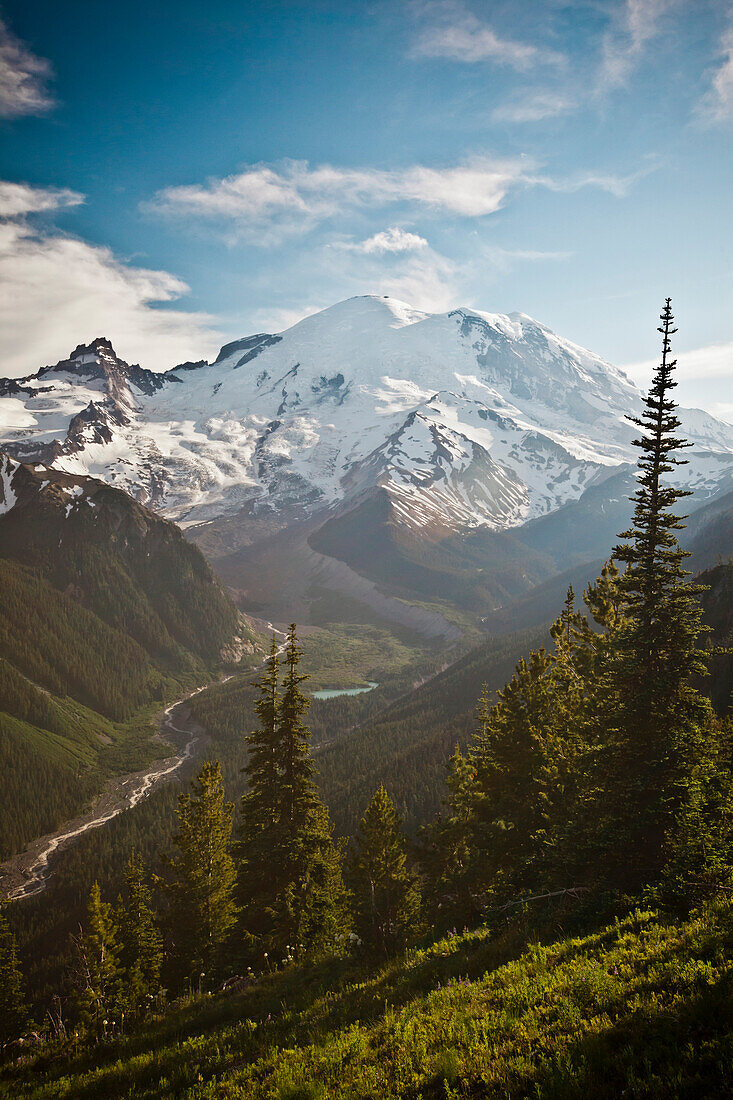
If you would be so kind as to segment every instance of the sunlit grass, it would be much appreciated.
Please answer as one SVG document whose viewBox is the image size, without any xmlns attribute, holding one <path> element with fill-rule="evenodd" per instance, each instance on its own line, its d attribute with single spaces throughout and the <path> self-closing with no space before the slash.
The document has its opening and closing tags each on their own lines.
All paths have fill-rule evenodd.
<svg viewBox="0 0 733 1100">
<path fill-rule="evenodd" d="M 294 1098 L 299 1097 L 559 1097 L 563 1098 L 725 1096 L 733 1090 L 733 965 L 729 956 L 733 935 L 733 905 L 722 901 L 685 920 L 666 919 L 650 911 L 639 911 L 590 935 L 519 948 L 517 935 L 492 936 L 486 928 L 452 936 L 413 950 L 375 970 L 344 960 L 262 976 L 243 994 L 192 999 L 150 1025 L 146 1032 L 65 1065 L 29 1061 L 4 1083 L 8 1096 L 29 1098 L 74 1097 Z"/>
</svg>

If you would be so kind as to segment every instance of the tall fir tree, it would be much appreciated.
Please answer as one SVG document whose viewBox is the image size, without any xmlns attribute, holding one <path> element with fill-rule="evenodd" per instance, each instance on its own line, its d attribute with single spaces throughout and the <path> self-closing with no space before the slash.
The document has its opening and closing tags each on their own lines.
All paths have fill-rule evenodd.
<svg viewBox="0 0 733 1100">
<path fill-rule="evenodd" d="M 259 690 L 254 709 L 259 721 L 258 727 L 246 735 L 247 763 L 243 769 L 247 779 L 247 789 L 242 799 L 234 853 L 237 864 L 237 896 L 241 911 L 241 921 L 247 940 L 256 943 L 268 930 L 272 922 L 272 852 L 278 833 L 280 791 L 278 763 L 276 753 L 280 719 L 279 650 L 277 640 L 273 634 L 270 650 L 262 676 L 252 684 Z"/>
<path fill-rule="evenodd" d="M 633 443 L 640 449 L 638 488 L 632 499 L 634 510 L 632 526 L 619 536 L 625 541 L 614 549 L 614 558 L 627 564 L 622 583 L 626 606 L 627 626 L 620 650 L 623 676 L 629 687 L 639 718 L 650 718 L 646 725 L 659 726 L 655 715 L 661 702 L 667 707 L 699 700 L 699 692 L 692 685 L 693 677 L 706 673 L 705 655 L 697 643 L 705 628 L 701 624 L 702 608 L 697 597 L 702 588 L 685 582 L 689 574 L 682 563 L 690 555 L 680 547 L 676 533 L 684 528 L 686 516 L 674 514 L 676 502 L 691 495 L 691 491 L 672 486 L 664 478 L 678 467 L 688 464 L 676 454 L 691 445 L 677 434 L 681 425 L 671 393 L 677 384 L 673 378 L 676 361 L 671 358 L 671 337 L 676 331 L 669 298 L 661 312 L 662 356 L 647 396 L 642 416 L 628 418 L 642 433 Z"/>
<path fill-rule="evenodd" d="M 15 937 L 0 907 L 0 1047 L 18 1038 L 22 1033 L 28 1022 L 28 1013 L 24 994 L 23 981 Z"/>
<path fill-rule="evenodd" d="M 316 787 L 313 778 L 314 770 L 310 750 L 310 732 L 304 720 L 311 703 L 301 688 L 301 684 L 309 678 L 299 670 L 303 652 L 297 637 L 295 624 L 291 624 L 284 652 L 285 671 L 276 740 L 276 761 L 278 766 L 280 799 L 279 818 L 286 846 L 294 843 L 317 799 Z"/>
<path fill-rule="evenodd" d="M 88 900 L 86 926 L 75 941 L 77 1002 L 81 1022 L 87 1034 L 94 1039 L 100 1039 L 120 1031 L 124 1022 L 124 1004 L 119 930 L 112 905 L 102 899 L 99 883 L 94 882 Z"/>
<path fill-rule="evenodd" d="M 686 462 L 677 455 L 689 444 L 678 435 L 680 424 L 671 394 L 676 385 L 670 340 L 675 332 L 670 298 L 661 312 L 662 355 L 640 418 L 629 418 L 642 432 L 634 442 L 640 450 L 638 488 L 632 499 L 634 506 L 632 526 L 620 535 L 625 541 L 614 549 L 614 557 L 627 565 L 620 579 L 624 599 L 623 620 L 609 652 L 609 749 L 602 763 L 612 781 L 605 801 L 608 820 L 607 855 L 619 878 L 631 885 L 655 879 L 664 861 L 666 840 L 685 797 L 692 770 L 705 752 L 717 725 L 709 701 L 698 689 L 698 680 L 707 670 L 706 655 L 699 642 L 706 628 L 701 623 L 700 587 L 689 583 L 683 561 L 690 555 L 679 546 L 677 535 L 687 517 L 675 514 L 674 506 L 691 492 L 669 484 L 667 477 Z"/>
<path fill-rule="evenodd" d="M 285 865 L 291 868 L 274 903 L 270 942 L 276 952 L 290 950 L 294 957 L 315 956 L 332 951 L 351 927 L 350 900 L 343 878 L 343 866 L 345 854 L 345 841 L 335 839 L 333 826 L 326 806 L 317 797 L 304 818 L 299 832 L 291 842 L 291 860 Z"/>
<path fill-rule="evenodd" d="M 178 828 L 172 840 L 177 852 L 166 860 L 169 871 L 165 886 L 170 905 L 167 924 L 178 976 L 208 983 L 219 970 L 223 950 L 237 917 L 235 898 L 236 869 L 229 849 L 233 819 L 233 805 L 226 801 L 219 761 L 208 761 L 191 784 L 191 792 L 180 794 L 176 813 Z"/>
<path fill-rule="evenodd" d="M 361 821 L 350 869 L 353 888 L 357 931 L 366 946 L 386 955 L 403 946 L 416 928 L 420 911 L 420 893 L 418 883 L 407 862 L 406 845 L 397 811 L 384 786 L 380 784 Z"/>
<path fill-rule="evenodd" d="M 522 891 L 534 872 L 536 848 L 532 838 L 539 824 L 539 803 L 537 797 L 538 773 L 544 762 L 543 739 L 553 727 L 557 706 L 552 655 L 543 648 L 521 659 L 511 680 L 499 693 L 486 728 L 471 752 L 476 772 L 475 826 L 477 847 L 482 856 L 476 863 L 475 891 L 486 906 L 504 900 Z"/>
<path fill-rule="evenodd" d="M 329 815 L 317 792 L 310 749 L 310 732 L 304 720 L 310 703 L 300 686 L 308 678 L 300 670 L 302 654 L 295 625 L 291 625 L 284 648 L 285 675 L 279 684 L 280 665 L 274 640 L 265 670 L 257 684 L 260 694 L 256 707 L 260 726 L 247 737 L 249 790 L 243 798 L 239 842 L 236 851 L 239 862 L 239 890 L 243 908 L 242 924 L 244 949 L 251 954 L 320 951 L 335 940 L 347 918 L 347 897 L 341 874 L 342 847 L 335 843 Z"/>
<path fill-rule="evenodd" d="M 247 777 L 248 788 L 243 801 L 243 813 L 253 829 L 260 829 L 271 824 L 275 817 L 279 788 L 278 765 L 275 752 L 280 715 L 279 670 L 279 647 L 273 634 L 269 655 L 265 663 L 265 670 L 261 678 L 253 683 L 260 693 L 253 707 L 259 720 L 259 727 L 247 736 L 248 760 L 243 770 Z"/>
<path fill-rule="evenodd" d="M 120 959 L 124 976 L 124 997 L 127 1018 L 132 1021 L 139 1021 L 151 1012 L 160 997 L 161 991 L 161 970 L 163 959 L 163 945 L 152 904 L 152 895 L 145 866 L 140 855 L 133 850 L 129 857 L 125 873 L 125 898 L 120 900 L 117 916 L 121 947 Z"/>
</svg>

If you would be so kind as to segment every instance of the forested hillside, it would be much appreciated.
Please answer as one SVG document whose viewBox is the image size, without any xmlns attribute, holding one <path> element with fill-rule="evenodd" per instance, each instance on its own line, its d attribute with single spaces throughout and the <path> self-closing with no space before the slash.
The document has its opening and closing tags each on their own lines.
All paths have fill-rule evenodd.
<svg viewBox="0 0 733 1100">
<path fill-rule="evenodd" d="M 205 560 L 174 525 L 158 518 L 123 493 L 94 480 L 21 464 L 1 455 L 3 497 L 0 516 L 0 760 L 5 777 L 0 822 L 0 855 L 7 855 L 75 813 L 110 774 L 141 767 L 164 748 L 150 741 L 152 715 L 162 702 L 212 677 L 217 666 L 254 652 L 254 636 L 212 574 Z"/>
</svg>

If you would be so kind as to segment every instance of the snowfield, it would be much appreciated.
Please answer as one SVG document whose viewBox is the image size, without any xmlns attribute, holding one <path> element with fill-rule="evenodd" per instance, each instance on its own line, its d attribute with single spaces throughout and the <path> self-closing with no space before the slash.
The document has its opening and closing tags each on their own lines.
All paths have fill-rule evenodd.
<svg viewBox="0 0 733 1100">
<path fill-rule="evenodd" d="M 636 462 L 635 429 L 623 417 L 641 412 L 641 394 L 621 371 L 523 314 L 498 315 L 467 309 L 428 315 L 392 299 L 369 296 L 347 300 L 305 319 L 279 335 L 259 334 L 226 346 L 214 364 L 187 364 L 160 375 L 123 363 L 105 339 L 78 348 L 69 359 L 23 379 L 0 381 L 0 447 L 24 460 L 51 461 L 58 469 L 105 479 L 183 525 L 199 523 L 242 508 L 315 510 L 341 505 L 378 486 L 388 491 L 398 521 L 412 528 L 513 527 L 556 509 L 623 465 Z M 683 430 L 695 446 L 679 478 L 704 497 L 730 485 L 733 469 L 733 428 L 696 409 L 682 413 Z"/>
</svg>

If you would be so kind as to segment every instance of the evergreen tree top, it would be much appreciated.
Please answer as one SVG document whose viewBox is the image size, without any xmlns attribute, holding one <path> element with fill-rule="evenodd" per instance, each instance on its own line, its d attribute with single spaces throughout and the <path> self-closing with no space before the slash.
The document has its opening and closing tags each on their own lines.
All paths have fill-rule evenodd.
<svg viewBox="0 0 733 1100">
<path fill-rule="evenodd" d="M 705 629 L 701 622 L 701 609 L 697 596 L 701 589 L 684 581 L 690 573 L 682 566 L 689 554 L 680 547 L 676 532 L 684 528 L 685 516 L 676 514 L 673 507 L 680 499 L 690 495 L 690 491 L 669 484 L 664 477 L 686 463 L 675 452 L 690 445 L 677 434 L 680 424 L 671 392 L 676 384 L 673 376 L 676 360 L 672 359 L 671 338 L 676 331 L 669 297 L 660 315 L 662 342 L 661 360 L 653 378 L 641 418 L 628 418 L 642 430 L 642 436 L 633 442 L 642 451 L 638 462 L 638 487 L 632 498 L 634 509 L 631 527 L 619 536 L 626 541 L 615 547 L 612 556 L 628 565 L 620 581 L 627 605 L 626 654 L 629 675 L 637 686 L 640 700 L 673 698 L 693 676 L 705 671 L 704 655 L 697 647 L 697 639 Z"/>
</svg>

